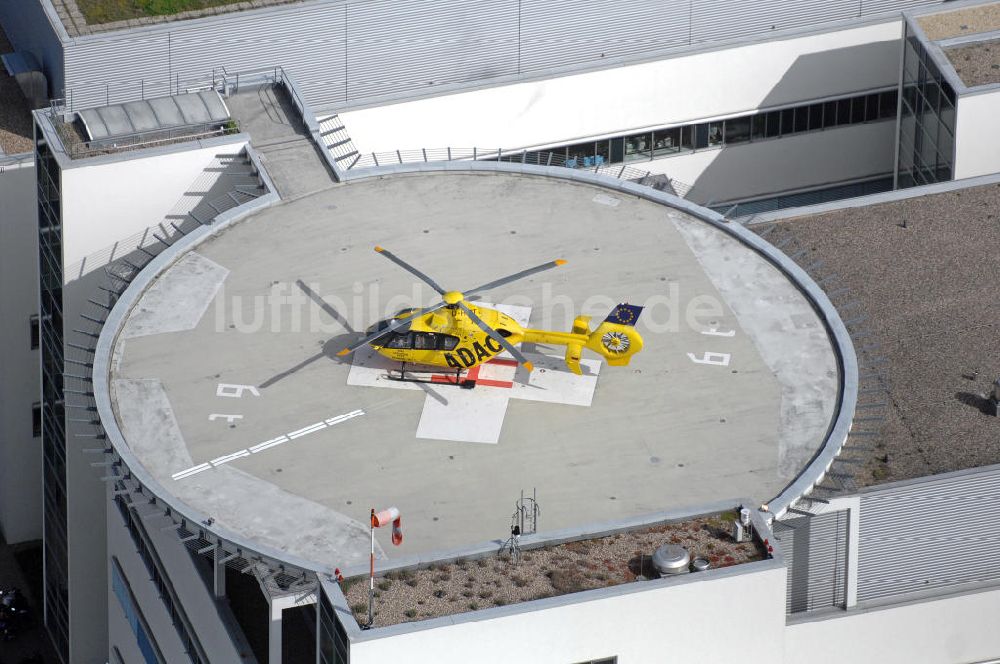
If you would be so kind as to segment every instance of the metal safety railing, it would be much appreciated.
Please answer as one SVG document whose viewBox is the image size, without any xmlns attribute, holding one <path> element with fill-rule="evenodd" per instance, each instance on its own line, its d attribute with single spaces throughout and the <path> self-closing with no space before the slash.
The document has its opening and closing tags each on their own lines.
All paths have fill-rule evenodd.
<svg viewBox="0 0 1000 664">
<path fill-rule="evenodd" d="M 529 165 L 562 167 L 592 172 L 644 185 L 685 198 L 693 190 L 692 186 L 660 173 L 656 173 L 619 163 L 609 164 L 599 157 L 569 158 L 562 154 L 552 152 L 519 150 L 505 150 L 501 148 L 459 148 L 445 147 L 361 153 L 347 166 L 347 170 L 377 168 L 398 164 L 452 161 L 499 161 Z"/>
<path fill-rule="evenodd" d="M 63 140 L 66 151 L 73 159 L 140 149 L 146 149 L 181 141 L 199 140 L 239 133 L 241 128 L 236 120 L 231 119 L 223 123 L 208 123 L 167 128 L 129 134 L 108 139 L 78 142 Z"/>
</svg>

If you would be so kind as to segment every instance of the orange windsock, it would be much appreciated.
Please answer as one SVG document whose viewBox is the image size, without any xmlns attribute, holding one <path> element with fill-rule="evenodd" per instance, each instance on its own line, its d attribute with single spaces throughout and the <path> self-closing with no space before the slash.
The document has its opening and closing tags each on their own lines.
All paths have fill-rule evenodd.
<svg viewBox="0 0 1000 664">
<path fill-rule="evenodd" d="M 377 512 L 373 512 L 371 516 L 371 523 L 372 527 L 377 528 L 392 524 L 392 541 L 394 545 L 400 545 L 402 541 L 401 518 L 399 510 L 395 507 L 390 508 Z"/>
</svg>

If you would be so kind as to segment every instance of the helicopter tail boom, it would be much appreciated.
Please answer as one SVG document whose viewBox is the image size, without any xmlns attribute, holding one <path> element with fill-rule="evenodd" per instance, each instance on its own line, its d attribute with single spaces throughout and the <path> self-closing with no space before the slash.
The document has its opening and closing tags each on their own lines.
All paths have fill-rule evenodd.
<svg viewBox="0 0 1000 664">
<path fill-rule="evenodd" d="M 643 339 L 634 326 L 637 322 L 643 307 L 626 303 L 618 305 L 598 327 L 589 335 L 586 347 L 604 357 L 610 366 L 624 366 L 628 364 L 632 356 L 640 351 L 643 346 Z"/>
<path fill-rule="evenodd" d="M 643 339 L 634 326 L 642 310 L 642 306 L 619 304 L 595 330 L 590 331 L 590 316 L 578 316 L 574 321 L 571 333 L 524 329 L 522 341 L 531 343 L 554 344 L 566 346 L 565 361 L 569 370 L 578 375 L 582 373 L 580 363 L 583 349 L 587 348 L 600 355 L 612 366 L 623 366 L 628 364 L 632 356 L 643 348 Z"/>
</svg>

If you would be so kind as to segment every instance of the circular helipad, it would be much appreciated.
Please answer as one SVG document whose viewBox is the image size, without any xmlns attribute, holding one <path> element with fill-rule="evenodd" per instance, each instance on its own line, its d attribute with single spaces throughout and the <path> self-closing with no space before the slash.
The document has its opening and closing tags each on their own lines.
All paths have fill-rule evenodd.
<svg viewBox="0 0 1000 664">
<path fill-rule="evenodd" d="M 452 548 L 506 536 L 517 497 L 536 489 L 543 531 L 736 498 L 768 500 L 791 481 L 822 444 L 835 412 L 839 387 L 837 355 L 810 302 L 768 261 L 727 233 L 680 210 L 604 188 L 550 178 L 500 174 L 422 174 L 356 182 L 271 208 L 219 232 L 177 259 L 136 301 L 116 343 L 110 381 L 116 418 L 133 455 L 165 489 L 227 530 L 309 560 L 341 565 L 367 556 L 368 510 L 396 505 L 403 515 L 404 543 L 390 555 Z M 559 257 L 568 264 L 484 294 L 476 305 L 499 308 L 534 328 L 568 331 L 577 315 L 591 315 L 596 326 L 619 301 L 645 306 L 638 325 L 646 344 L 627 367 L 608 366 L 585 350 L 583 376 L 568 372 L 561 347 L 523 346 L 536 368 L 531 374 L 500 357 L 478 369 L 474 390 L 437 383 L 403 383 L 385 378 L 393 363 L 365 349 L 343 359 L 335 354 L 371 324 L 407 307 L 432 304 L 439 296 L 372 249 L 381 244 L 448 289 L 463 290 Z"/>
</svg>

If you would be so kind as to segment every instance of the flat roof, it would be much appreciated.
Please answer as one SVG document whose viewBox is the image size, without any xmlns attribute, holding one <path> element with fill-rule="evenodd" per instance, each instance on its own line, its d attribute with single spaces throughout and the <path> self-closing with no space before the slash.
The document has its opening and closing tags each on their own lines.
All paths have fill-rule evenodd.
<svg viewBox="0 0 1000 664">
<path fill-rule="evenodd" d="M 996 83 L 1000 83 L 1000 39 L 967 44 L 944 50 L 952 65 L 964 84 L 969 87 L 974 87 Z"/>
<path fill-rule="evenodd" d="M 1000 244 L 1000 183 L 983 186 L 795 218 L 781 223 L 782 227 L 809 250 L 809 261 L 824 261 L 824 269 L 841 277 L 838 286 L 850 289 L 849 299 L 859 302 L 858 316 L 867 316 L 873 334 L 862 343 L 873 348 L 868 359 L 885 358 L 887 394 L 869 398 L 889 403 L 880 436 L 866 453 L 866 466 L 854 479 L 862 486 L 1000 463 L 1000 420 L 986 413 L 991 383 L 1000 376 L 1000 348 L 997 344 L 1000 300 L 997 296 L 997 248 Z"/>
<path fill-rule="evenodd" d="M 143 27 L 158 23 L 192 19 L 276 5 L 299 3 L 304 0 L 191 0 L 169 3 L 158 3 L 155 7 L 150 3 L 123 3 L 116 0 L 90 0 L 78 7 L 75 2 L 59 15 L 69 35 L 75 37 L 88 34 Z M 163 7 L 173 7 L 175 11 L 164 11 Z M 58 5 L 62 0 L 52 0 Z"/>
<path fill-rule="evenodd" d="M 698 559 L 699 571 L 734 566 L 763 560 L 768 555 L 761 538 L 768 536 L 754 533 L 739 543 L 732 538 L 733 522 L 739 517 L 736 509 L 723 512 L 630 528 L 613 533 L 523 548 L 512 562 L 510 550 L 431 563 L 426 567 L 396 569 L 380 574 L 377 584 L 379 595 L 371 627 L 376 628 L 581 592 L 658 579 L 681 579 Z M 368 601 L 368 573 L 350 577 L 339 585 L 347 604 L 359 626 L 367 623 Z M 682 573 L 662 574 L 654 567 L 653 556 L 664 544 Z M 689 564 L 680 565 L 686 553 Z"/>
<path fill-rule="evenodd" d="M 929 40 L 935 41 L 957 37 L 1000 30 L 1000 3 L 989 3 L 954 10 L 920 15 L 917 20 Z"/>
<path fill-rule="evenodd" d="M 31 109 L 15 78 L 7 73 L 6 67 L 0 67 L 0 154 L 17 154 L 31 151 L 33 147 L 33 131 Z M 10 53 L 13 49 L 1 25 L 0 28 L 0 53 Z"/>
<path fill-rule="evenodd" d="M 505 536 L 519 492 L 537 489 L 541 530 L 572 527 L 739 495 L 767 501 L 790 483 L 819 449 L 836 414 L 840 382 L 836 352 L 810 301 L 772 263 L 721 229 L 672 207 L 590 185 L 536 176 L 437 173 L 356 181 L 267 209 L 211 237 L 181 257 L 150 286 L 134 306 L 116 343 L 110 381 L 117 420 L 133 455 L 174 496 L 234 533 L 310 560 L 343 566 L 368 556 L 368 509 L 395 505 L 402 511 L 405 537 L 401 547 L 390 547 L 387 533 L 378 532 L 379 545 L 392 556 L 438 551 Z M 537 366 L 531 376 L 502 362 L 486 366 L 479 377 L 492 380 L 473 389 L 386 381 L 387 364 L 366 350 L 344 360 L 335 353 L 367 326 L 407 306 L 432 303 L 432 292 L 371 249 L 383 245 L 451 288 L 465 288 L 559 257 L 569 264 L 483 296 L 482 305 L 495 304 L 535 326 L 566 330 L 579 312 L 602 318 L 617 301 L 646 305 L 639 327 L 646 345 L 628 367 L 610 367 L 585 354 L 585 376 L 567 373 L 558 347 L 524 347 Z"/>
</svg>

